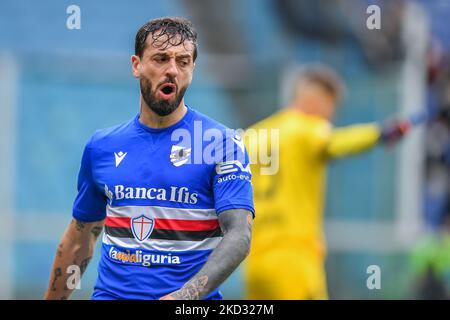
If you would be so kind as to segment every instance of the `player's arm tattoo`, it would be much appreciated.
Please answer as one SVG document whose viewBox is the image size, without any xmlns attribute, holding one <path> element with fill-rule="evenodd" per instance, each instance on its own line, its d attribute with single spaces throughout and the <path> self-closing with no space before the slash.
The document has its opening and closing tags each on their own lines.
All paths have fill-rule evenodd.
<svg viewBox="0 0 450 320">
<path fill-rule="evenodd" d="M 56 291 L 57 290 L 55 286 L 55 284 L 58 279 L 58 278 L 62 276 L 62 271 L 60 267 L 58 267 L 54 269 L 53 279 L 52 283 L 51 288 L 52 291 Z"/>
<path fill-rule="evenodd" d="M 103 227 L 101 226 L 94 226 L 91 230 L 91 232 L 95 237 L 96 238 L 100 235 L 103 229 Z"/>
<path fill-rule="evenodd" d="M 78 265 L 80 268 L 81 275 L 83 275 L 86 270 L 89 263 L 92 258 L 92 256 L 91 256 L 84 259 L 81 262 L 81 263 L 76 262 L 78 261 L 74 261 L 73 265 Z"/>
<path fill-rule="evenodd" d="M 68 299 L 72 290 L 68 288 L 67 281 L 70 273 L 65 272 L 71 264 L 80 267 L 80 277 L 84 274 L 92 257 L 93 252 L 96 240 L 103 230 L 104 221 L 92 222 L 84 222 L 73 219 L 70 225 L 66 231 L 57 249 L 50 279 L 49 287 L 45 296 L 46 299 Z"/>
<path fill-rule="evenodd" d="M 81 232 L 83 231 L 85 227 L 85 223 L 81 221 L 74 219 L 73 222 L 75 222 L 76 228 L 77 231 Z"/>
<path fill-rule="evenodd" d="M 203 298 L 223 283 L 245 258 L 248 254 L 250 250 L 251 235 L 252 229 L 252 213 L 246 210 L 240 209 L 223 211 L 219 216 L 219 223 L 224 234 L 223 238 L 219 244 L 214 250 L 201 270 L 180 289 L 170 295 L 173 299 L 194 300 Z"/>
</svg>

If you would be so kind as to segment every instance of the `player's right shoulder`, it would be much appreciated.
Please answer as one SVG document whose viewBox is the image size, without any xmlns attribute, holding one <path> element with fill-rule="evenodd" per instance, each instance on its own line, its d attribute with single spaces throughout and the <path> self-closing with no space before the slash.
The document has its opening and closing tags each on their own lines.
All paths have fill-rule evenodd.
<svg viewBox="0 0 450 320">
<path fill-rule="evenodd" d="M 129 134 L 132 134 L 133 124 L 134 119 L 128 121 L 114 126 L 96 130 L 92 135 L 88 142 L 87 146 L 91 148 L 96 148 L 110 144 L 115 141 L 120 140 L 126 139 Z"/>
</svg>

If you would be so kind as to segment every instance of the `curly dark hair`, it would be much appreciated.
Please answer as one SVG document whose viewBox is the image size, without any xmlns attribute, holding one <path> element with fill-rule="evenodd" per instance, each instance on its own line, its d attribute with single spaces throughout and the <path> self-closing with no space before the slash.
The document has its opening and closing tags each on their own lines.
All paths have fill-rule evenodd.
<svg viewBox="0 0 450 320">
<path fill-rule="evenodd" d="M 163 17 L 161 18 L 153 19 L 144 24 L 137 32 L 135 42 L 135 55 L 136 55 L 142 58 L 146 45 L 146 39 L 150 33 L 152 37 L 152 45 L 155 47 L 165 49 L 171 46 L 177 46 L 184 43 L 186 41 L 191 41 L 194 46 L 193 60 L 195 61 L 197 57 L 197 32 L 190 21 L 181 17 Z"/>
</svg>

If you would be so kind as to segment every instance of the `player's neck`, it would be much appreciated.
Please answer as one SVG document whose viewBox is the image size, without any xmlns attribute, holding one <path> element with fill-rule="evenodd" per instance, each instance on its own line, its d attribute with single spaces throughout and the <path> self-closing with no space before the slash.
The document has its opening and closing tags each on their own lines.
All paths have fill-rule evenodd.
<svg viewBox="0 0 450 320">
<path fill-rule="evenodd" d="M 139 121 L 143 124 L 151 128 L 158 129 L 166 128 L 171 126 L 175 124 L 180 121 L 187 112 L 187 108 L 184 103 L 184 100 L 182 100 L 177 108 L 170 114 L 166 116 L 160 116 L 154 112 L 145 104 L 141 103 L 140 110 L 140 114 Z"/>
<path fill-rule="evenodd" d="M 290 104 L 292 105 L 288 105 L 287 109 L 296 112 L 300 113 L 309 117 L 317 118 L 330 122 L 332 120 L 323 115 L 315 111 L 311 108 L 306 108 L 302 106 L 304 105 L 298 104 Z"/>
</svg>

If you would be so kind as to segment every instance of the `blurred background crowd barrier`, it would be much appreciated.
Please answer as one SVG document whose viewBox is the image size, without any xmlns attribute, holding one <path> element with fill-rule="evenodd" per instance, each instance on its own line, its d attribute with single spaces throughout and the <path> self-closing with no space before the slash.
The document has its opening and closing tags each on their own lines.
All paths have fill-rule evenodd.
<svg viewBox="0 0 450 320">
<path fill-rule="evenodd" d="M 336 125 L 377 121 L 398 115 L 403 116 L 427 108 L 437 111 L 435 120 L 413 131 L 398 148 L 379 148 L 363 155 L 335 162 L 329 167 L 326 213 L 326 231 L 329 254 L 327 261 L 328 285 L 331 299 L 396 299 L 446 297 L 450 294 L 450 225 L 449 221 L 450 107 L 450 2 L 445 0 L 388 1 L 350 0 L 228 0 L 102 1 L 73 0 L 10 1 L 2 0 L 0 7 L 0 299 L 40 299 L 44 294 L 57 244 L 71 218 L 71 210 L 76 191 L 76 180 L 84 144 L 95 130 L 124 122 L 139 111 L 139 87 L 130 70 L 130 57 L 134 49 L 134 36 L 139 27 L 149 19 L 169 15 L 183 16 L 192 20 L 199 33 L 199 56 L 193 82 L 186 96 L 186 104 L 233 128 L 245 128 L 283 106 L 290 70 L 303 63 L 322 62 L 336 69 L 347 82 L 347 94 L 337 113 Z M 73 297 L 89 298 L 95 281 L 98 251 Z M 242 298 L 242 274 L 239 268 L 225 284 L 222 291 L 226 300 Z M 370 30 L 366 27 L 367 7 L 373 3 L 381 8 L 381 30 Z M 81 8 L 81 30 L 66 28 L 67 7 L 73 4 Z M 380 266 L 381 274 L 381 290 L 368 290 L 366 283 L 370 264 Z"/>
</svg>

